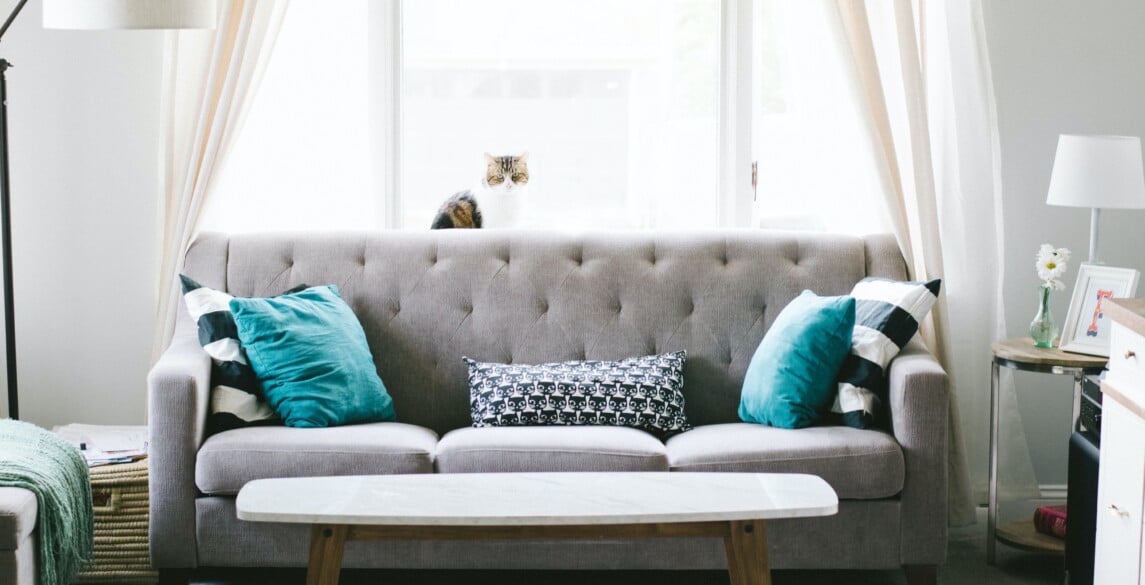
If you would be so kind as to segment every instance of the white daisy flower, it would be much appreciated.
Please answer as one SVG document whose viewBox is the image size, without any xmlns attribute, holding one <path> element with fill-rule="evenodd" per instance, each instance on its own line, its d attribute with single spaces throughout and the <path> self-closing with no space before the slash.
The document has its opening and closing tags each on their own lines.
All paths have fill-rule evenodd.
<svg viewBox="0 0 1145 585">
<path fill-rule="evenodd" d="M 1070 257 L 1070 251 L 1065 248 L 1055 248 L 1050 244 L 1043 244 L 1038 251 L 1036 261 L 1036 267 L 1038 275 L 1045 285 L 1058 290 L 1064 289 L 1064 285 L 1060 279 L 1064 275 L 1068 268 L 1067 264 Z"/>
</svg>

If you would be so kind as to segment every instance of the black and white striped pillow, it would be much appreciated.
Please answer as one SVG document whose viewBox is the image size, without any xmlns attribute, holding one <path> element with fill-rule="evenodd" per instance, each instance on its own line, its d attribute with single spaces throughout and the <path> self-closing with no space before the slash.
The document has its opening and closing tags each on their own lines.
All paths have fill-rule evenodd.
<svg viewBox="0 0 1145 585">
<path fill-rule="evenodd" d="M 191 317 L 197 322 L 200 343 L 214 363 L 207 429 L 208 434 L 252 425 L 281 424 L 279 418 L 266 402 L 258 379 L 248 362 L 238 336 L 234 318 L 229 305 L 232 295 L 206 287 L 184 275 L 180 275 L 184 297 Z M 283 293 L 287 294 L 306 289 L 304 284 Z"/>
<path fill-rule="evenodd" d="M 838 376 L 838 394 L 831 412 L 841 415 L 842 423 L 848 426 L 864 429 L 880 425 L 887 396 L 887 381 L 884 369 L 917 332 L 919 325 L 936 302 L 941 284 L 940 278 L 926 282 L 903 282 L 869 277 L 856 284 L 851 293 L 856 300 L 856 321 L 853 331 L 851 351 L 845 359 Z"/>
</svg>

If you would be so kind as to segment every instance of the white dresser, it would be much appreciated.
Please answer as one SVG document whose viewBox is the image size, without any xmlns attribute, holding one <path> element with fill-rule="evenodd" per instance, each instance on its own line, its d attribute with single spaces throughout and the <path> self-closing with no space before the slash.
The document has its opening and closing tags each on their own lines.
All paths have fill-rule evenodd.
<svg viewBox="0 0 1145 585">
<path fill-rule="evenodd" d="M 1113 321 L 1108 374 L 1102 383 L 1103 401 L 1094 584 L 1099 585 L 1145 584 L 1145 566 L 1142 562 L 1143 518 L 1145 511 L 1145 299 L 1125 299 L 1106 304 L 1106 311 Z"/>
</svg>

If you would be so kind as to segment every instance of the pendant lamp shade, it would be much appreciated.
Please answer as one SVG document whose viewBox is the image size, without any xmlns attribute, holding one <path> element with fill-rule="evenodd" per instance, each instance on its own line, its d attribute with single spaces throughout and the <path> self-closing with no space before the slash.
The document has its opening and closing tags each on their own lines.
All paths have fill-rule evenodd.
<svg viewBox="0 0 1145 585">
<path fill-rule="evenodd" d="M 44 28 L 83 30 L 126 29 L 169 29 L 214 28 L 217 17 L 216 0 L 44 0 L 43 13 L 43 24 Z"/>
</svg>

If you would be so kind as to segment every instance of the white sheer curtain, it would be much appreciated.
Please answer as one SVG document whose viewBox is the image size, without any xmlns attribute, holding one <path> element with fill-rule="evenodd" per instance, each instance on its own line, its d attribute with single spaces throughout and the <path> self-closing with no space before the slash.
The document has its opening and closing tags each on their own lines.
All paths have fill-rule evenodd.
<svg viewBox="0 0 1145 585">
<path fill-rule="evenodd" d="M 972 522 L 975 500 L 971 495 L 971 469 L 977 494 L 984 492 L 989 395 L 989 343 L 1005 337 L 1002 299 L 1003 251 L 1000 164 L 995 104 L 980 1 L 902 0 L 871 2 L 836 0 L 861 88 L 859 97 L 869 110 L 870 143 L 879 156 L 885 182 L 886 208 L 915 278 L 943 277 L 945 293 L 922 332 L 950 373 L 953 387 L 950 486 L 952 523 Z M 1027 495 L 1037 487 L 1011 384 L 1004 386 L 1002 414 L 1005 429 L 1003 483 Z M 975 464 L 968 468 L 964 439 Z M 970 415 L 960 422 L 960 410 Z"/>
<path fill-rule="evenodd" d="M 945 291 L 921 333 L 951 375 L 950 521 L 957 524 L 972 522 L 975 504 L 985 492 L 989 406 L 989 343 L 1005 337 L 1002 307 L 1002 216 L 999 150 L 992 83 L 979 0 L 952 3 L 939 0 L 762 0 L 760 71 L 762 96 L 756 145 L 760 168 L 756 221 L 759 226 L 864 233 L 889 230 L 896 235 L 915 279 L 943 277 Z M 1002 408 L 1003 425 L 1001 481 L 1010 497 L 1036 495 L 1036 484 L 1012 386 L 1004 378 Z"/>
<path fill-rule="evenodd" d="M 157 322 L 152 358 L 157 358 L 171 339 L 179 298 L 175 278 L 182 267 L 183 256 L 199 225 L 203 208 L 211 193 L 215 172 L 227 155 L 240 129 L 272 50 L 287 4 L 287 0 L 225 0 L 220 2 L 218 26 L 212 31 L 181 31 L 169 33 L 165 54 L 161 136 L 164 202 L 163 237 Z"/>
</svg>

